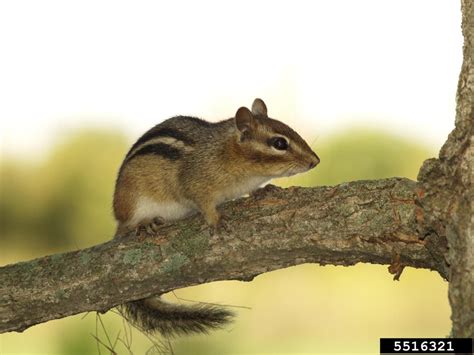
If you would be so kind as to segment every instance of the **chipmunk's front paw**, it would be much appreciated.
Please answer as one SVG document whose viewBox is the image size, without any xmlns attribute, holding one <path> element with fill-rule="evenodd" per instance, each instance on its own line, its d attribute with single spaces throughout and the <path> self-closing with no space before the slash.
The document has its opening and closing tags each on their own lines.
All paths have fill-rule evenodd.
<svg viewBox="0 0 474 355">
<path fill-rule="evenodd" d="M 220 217 L 216 224 L 212 226 L 211 225 L 211 230 L 213 233 L 214 234 L 219 234 L 217 235 L 229 233 L 231 230 L 230 221 L 227 217 L 223 216 L 220 216 Z"/>
<path fill-rule="evenodd" d="M 269 193 L 281 190 L 281 188 L 272 184 L 269 184 L 265 186 L 254 191 L 250 194 L 254 199 L 258 200 L 262 199 L 268 195 Z"/>
</svg>

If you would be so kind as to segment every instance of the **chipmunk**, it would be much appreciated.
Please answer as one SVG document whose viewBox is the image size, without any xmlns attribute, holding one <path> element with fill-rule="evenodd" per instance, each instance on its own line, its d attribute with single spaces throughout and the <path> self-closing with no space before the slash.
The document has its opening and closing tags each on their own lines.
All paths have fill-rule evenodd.
<svg viewBox="0 0 474 355">
<path fill-rule="evenodd" d="M 250 193 L 273 178 L 289 176 L 307 171 L 315 167 L 321 161 L 305 141 L 292 129 L 284 123 L 268 117 L 266 104 L 258 98 L 253 101 L 252 108 L 240 107 L 234 117 L 216 123 L 212 123 L 195 117 L 179 116 L 171 118 L 153 127 L 136 141 L 126 155 L 118 174 L 113 203 L 114 214 L 118 224 L 116 237 L 134 229 L 183 218 L 197 212 L 201 213 L 209 226 L 216 229 L 220 226 L 222 219 L 216 207 L 221 203 Z M 205 332 L 209 329 L 220 327 L 232 318 L 233 313 L 225 309 L 208 305 L 188 306 L 176 305 L 164 302 L 158 296 L 127 303 L 123 306 L 127 317 L 145 331 L 152 333 L 157 331 L 164 335 L 183 334 L 195 332 Z"/>
</svg>

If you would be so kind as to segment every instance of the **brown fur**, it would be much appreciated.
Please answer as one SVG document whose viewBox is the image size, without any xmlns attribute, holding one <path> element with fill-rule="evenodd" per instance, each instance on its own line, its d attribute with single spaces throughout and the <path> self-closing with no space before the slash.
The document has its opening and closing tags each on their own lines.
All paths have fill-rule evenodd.
<svg viewBox="0 0 474 355">
<path fill-rule="evenodd" d="M 155 216 L 167 220 L 183 218 L 190 213 L 199 211 L 210 226 L 215 227 L 219 224 L 220 215 L 216 208 L 222 202 L 249 193 L 260 185 L 275 177 L 293 175 L 310 169 L 319 163 L 319 159 L 304 140 L 293 130 L 282 122 L 267 117 L 267 108 L 262 100 L 256 99 L 252 107 L 253 112 L 242 106 L 233 118 L 216 123 L 211 123 L 192 117 L 180 116 L 169 119 L 149 130 L 132 147 L 124 160 L 117 179 L 113 205 L 118 227 L 116 236 L 150 222 Z M 147 319 L 146 325 L 155 324 L 154 328 L 160 331 L 159 319 L 155 322 L 150 321 L 150 306 L 143 302 L 134 302 L 132 314 L 134 320 Z M 267 143 L 274 137 L 284 137 L 289 143 L 288 150 L 278 150 Z M 195 325 L 196 317 L 191 317 L 188 309 L 184 314 L 190 316 L 180 320 L 180 330 L 189 318 L 189 329 L 201 329 Z M 206 318 L 201 308 L 195 310 L 198 317 Z M 167 309 L 161 309 L 153 314 L 163 314 Z M 168 316 L 166 328 L 172 327 Z M 202 319 L 202 324 L 209 324 L 208 320 Z"/>
</svg>

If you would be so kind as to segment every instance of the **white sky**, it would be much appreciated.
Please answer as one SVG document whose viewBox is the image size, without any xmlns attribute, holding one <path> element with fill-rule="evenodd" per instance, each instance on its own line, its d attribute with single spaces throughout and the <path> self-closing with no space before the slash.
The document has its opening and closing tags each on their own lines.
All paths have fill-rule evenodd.
<svg viewBox="0 0 474 355">
<path fill-rule="evenodd" d="M 462 59 L 462 46 L 460 2 L 453 0 L 389 0 L 233 1 L 201 1 L 111 1 L 0 1 L 0 127 L 3 153 L 33 155 L 45 153 L 60 135 L 86 125 L 123 129 L 133 139 L 161 120 L 177 114 L 190 114 L 213 120 L 231 117 L 239 106 L 251 104 L 254 97 L 261 97 L 266 101 L 271 116 L 290 123 L 308 138 L 327 136 L 332 130 L 358 124 L 382 128 L 440 146 L 454 125 L 456 87 Z"/>
</svg>

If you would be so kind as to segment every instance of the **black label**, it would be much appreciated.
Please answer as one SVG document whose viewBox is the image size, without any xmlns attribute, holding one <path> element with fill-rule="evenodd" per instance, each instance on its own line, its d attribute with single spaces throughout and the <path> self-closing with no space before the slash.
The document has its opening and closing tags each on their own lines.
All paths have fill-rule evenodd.
<svg viewBox="0 0 474 355">
<path fill-rule="evenodd" d="M 442 354 L 452 354 L 457 353 L 472 354 L 473 350 L 473 338 L 380 338 L 380 353 L 383 354 L 409 353 Z"/>
</svg>

